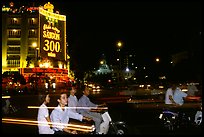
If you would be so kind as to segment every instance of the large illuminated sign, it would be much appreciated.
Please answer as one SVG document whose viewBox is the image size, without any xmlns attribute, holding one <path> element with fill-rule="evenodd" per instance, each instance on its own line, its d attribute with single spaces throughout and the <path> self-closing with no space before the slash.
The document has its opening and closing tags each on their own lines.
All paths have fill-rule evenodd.
<svg viewBox="0 0 204 137">
<path fill-rule="evenodd" d="M 53 12 L 54 5 L 53 7 L 52 4 L 48 3 L 48 4 L 43 7 L 45 8 L 39 7 L 40 29 L 40 55 L 41 57 L 50 58 L 54 58 L 57 60 L 65 60 L 66 50 L 66 41 L 65 37 L 66 33 L 66 16 L 54 13 Z"/>
</svg>

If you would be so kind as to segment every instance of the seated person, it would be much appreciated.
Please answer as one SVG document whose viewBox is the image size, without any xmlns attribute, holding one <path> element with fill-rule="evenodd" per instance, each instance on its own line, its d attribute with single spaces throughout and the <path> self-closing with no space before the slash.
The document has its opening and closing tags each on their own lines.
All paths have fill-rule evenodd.
<svg viewBox="0 0 204 137">
<path fill-rule="evenodd" d="M 53 125 L 53 129 L 55 132 L 55 134 L 63 134 L 68 133 L 73 134 L 77 134 L 76 130 L 72 130 L 68 129 L 68 126 L 67 128 L 66 124 L 68 124 L 69 120 L 69 118 L 78 119 L 76 120 L 82 121 L 82 119 L 89 120 L 90 120 L 89 118 L 85 117 L 80 114 L 76 113 L 72 111 L 67 107 L 66 106 L 68 102 L 67 95 L 66 93 L 62 92 L 61 91 L 60 95 L 59 95 L 57 100 L 59 104 L 58 105 L 52 112 L 50 117 L 52 122 L 54 122 Z M 65 125 L 63 125 L 64 123 Z"/>
<path fill-rule="evenodd" d="M 184 98 L 188 96 L 187 95 L 185 92 L 181 91 L 182 90 L 175 85 L 177 84 L 172 84 L 172 87 L 167 89 L 165 97 L 165 104 L 172 104 L 180 106 L 183 105 L 184 101 Z"/>
<path fill-rule="evenodd" d="M 40 94 L 39 96 L 39 100 L 41 104 L 41 105 L 38 110 L 38 114 L 37 118 L 38 122 L 38 128 L 39 134 L 54 134 L 54 131 L 52 130 L 50 124 L 48 123 L 52 121 L 50 121 L 49 112 L 47 106 L 47 105 L 50 101 L 49 93 L 44 93 L 46 94 Z"/>
<path fill-rule="evenodd" d="M 90 93 L 89 89 L 86 87 L 82 87 L 84 88 L 83 95 L 83 97 L 82 95 L 78 102 L 78 107 L 82 107 L 84 108 L 77 109 L 77 112 L 83 115 L 84 116 L 86 116 L 92 118 L 95 123 L 96 131 L 96 133 L 101 134 L 100 131 L 100 125 L 102 122 L 102 117 L 100 113 L 94 112 L 91 111 L 90 107 L 96 107 L 94 108 L 101 106 L 105 105 L 104 104 L 100 105 L 95 104 L 91 102 L 88 96 Z"/>
</svg>

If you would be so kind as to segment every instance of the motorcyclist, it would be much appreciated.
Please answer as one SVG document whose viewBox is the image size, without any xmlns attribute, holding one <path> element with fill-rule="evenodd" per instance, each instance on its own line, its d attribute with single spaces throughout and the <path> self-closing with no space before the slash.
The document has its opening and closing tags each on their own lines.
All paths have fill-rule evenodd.
<svg viewBox="0 0 204 137">
<path fill-rule="evenodd" d="M 184 98 L 188 97 L 187 96 L 187 94 L 185 92 L 181 91 L 182 90 L 178 87 L 177 86 L 176 84 L 172 84 L 172 87 L 167 89 L 165 97 L 165 104 L 170 105 L 168 104 L 172 104 L 178 106 L 179 106 L 183 105 L 184 101 Z"/>
</svg>

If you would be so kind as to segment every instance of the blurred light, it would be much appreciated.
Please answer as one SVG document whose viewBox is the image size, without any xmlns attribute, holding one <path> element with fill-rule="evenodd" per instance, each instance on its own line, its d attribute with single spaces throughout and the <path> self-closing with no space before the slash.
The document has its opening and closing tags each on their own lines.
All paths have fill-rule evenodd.
<svg viewBox="0 0 204 137">
<path fill-rule="evenodd" d="M 122 47 L 122 42 L 119 41 L 117 44 L 117 45 L 119 48 Z"/>
<path fill-rule="evenodd" d="M 89 126 L 74 124 L 67 124 L 52 122 L 42 122 L 30 120 L 18 119 L 12 119 L 6 118 L 2 118 L 2 122 L 5 123 L 18 124 L 31 125 L 35 125 L 37 126 L 39 124 L 43 125 L 49 123 L 47 124 L 52 124 L 54 127 L 54 125 L 58 126 L 61 125 L 65 126 L 69 129 L 80 131 L 91 132 L 95 130 L 95 129 L 94 125 Z"/>
<path fill-rule="evenodd" d="M 159 88 L 164 88 L 164 86 L 159 86 Z"/>
<path fill-rule="evenodd" d="M 104 61 L 100 61 L 100 64 L 104 64 Z"/>
<path fill-rule="evenodd" d="M 10 96 L 2 96 L 2 98 L 10 98 Z"/>
<path fill-rule="evenodd" d="M 143 88 L 144 86 L 145 85 L 140 85 L 138 86 Z"/>
<path fill-rule="evenodd" d="M 183 92 L 187 92 L 189 90 L 187 89 L 182 89 Z"/>
<path fill-rule="evenodd" d="M 119 59 L 116 60 L 119 61 Z"/>
<path fill-rule="evenodd" d="M 58 64 L 58 65 L 61 70 L 63 68 L 63 64 L 61 63 Z"/>
<path fill-rule="evenodd" d="M 129 72 L 129 68 L 127 66 L 126 71 L 127 72 Z"/>
<path fill-rule="evenodd" d="M 33 43 L 32 44 L 33 47 L 37 47 L 37 43 L 35 42 Z"/>
<path fill-rule="evenodd" d="M 52 83 L 54 90 L 56 87 L 56 83 Z"/>
<path fill-rule="evenodd" d="M 45 83 L 45 88 L 48 89 L 48 83 Z"/>
<path fill-rule="evenodd" d="M 161 60 L 158 58 L 156 58 L 156 62 L 159 62 Z"/>
</svg>

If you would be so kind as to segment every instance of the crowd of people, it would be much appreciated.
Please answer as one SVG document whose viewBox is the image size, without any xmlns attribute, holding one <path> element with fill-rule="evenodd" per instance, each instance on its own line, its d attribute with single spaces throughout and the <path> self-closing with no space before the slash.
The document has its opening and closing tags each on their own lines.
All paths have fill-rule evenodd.
<svg viewBox="0 0 204 137">
<path fill-rule="evenodd" d="M 57 98 L 58 106 L 53 109 L 50 115 L 49 116 L 49 111 L 47 106 L 50 102 L 50 98 L 49 93 L 40 94 L 39 97 L 41 104 L 38 111 L 38 117 L 37 115 L 38 124 L 38 128 L 39 134 L 77 134 L 77 130 L 70 130 L 67 125 L 69 122 L 70 118 L 75 119 L 80 121 L 85 120 L 90 121 L 94 121 L 96 130 L 95 129 L 96 134 L 101 134 L 100 129 L 100 124 L 102 124 L 103 123 L 101 114 L 97 112 L 92 112 L 92 108 L 97 108 L 101 106 L 106 105 L 104 104 L 98 105 L 91 102 L 88 96 L 89 94 L 89 90 L 85 87 L 84 86 L 83 92 L 83 96 L 78 100 L 75 94 L 76 92 L 76 87 L 73 86 L 70 91 L 70 93 L 69 98 L 67 93 L 65 92 L 61 92 L 58 96 Z"/>
<path fill-rule="evenodd" d="M 54 108 L 50 114 L 47 106 L 50 102 L 50 97 L 49 93 L 40 94 L 39 97 L 40 102 L 40 106 L 38 112 L 37 121 L 38 119 L 38 128 L 39 134 L 77 134 L 77 130 L 70 130 L 67 126 L 68 122 L 69 124 L 70 118 L 75 119 L 79 121 L 87 120 L 88 121 L 93 121 L 95 126 L 95 133 L 98 134 L 102 134 L 101 129 L 101 124 L 104 123 L 101 113 L 96 112 L 91 108 L 98 108 L 106 105 L 105 103 L 99 105 L 94 103 L 90 101 L 89 96 L 90 92 L 88 88 L 84 86 L 82 89 L 83 89 L 83 95 L 78 99 L 76 95 L 75 95 L 77 91 L 75 86 L 72 86 L 70 90 L 69 91 L 69 97 L 67 92 L 62 92 L 58 95 L 57 99 L 58 105 Z M 198 91 L 194 88 L 191 89 L 190 93 L 186 93 L 182 91 L 181 90 L 178 85 L 174 84 L 172 84 L 167 90 L 165 96 L 165 104 L 171 106 L 171 105 L 176 106 L 181 106 L 184 104 L 186 96 L 191 96 L 195 94 L 191 92 Z M 200 113 L 196 115 L 200 115 L 201 111 Z M 191 88 L 189 85 L 189 89 Z"/>
</svg>

